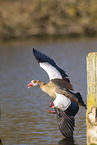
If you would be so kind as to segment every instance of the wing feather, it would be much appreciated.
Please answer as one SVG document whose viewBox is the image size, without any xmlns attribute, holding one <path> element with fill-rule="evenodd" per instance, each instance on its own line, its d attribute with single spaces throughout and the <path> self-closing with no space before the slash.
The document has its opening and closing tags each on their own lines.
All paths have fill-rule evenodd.
<svg viewBox="0 0 97 145">
<path fill-rule="evenodd" d="M 63 136 L 68 137 L 73 136 L 73 134 L 75 123 L 74 117 L 69 115 L 67 112 L 60 110 L 57 108 L 55 108 L 57 122 L 60 130 L 63 135 Z"/>
<path fill-rule="evenodd" d="M 56 75 L 57 77 L 60 78 L 61 75 L 61 78 L 63 78 L 66 79 L 67 81 L 70 82 L 70 80 L 67 77 L 69 76 L 67 76 L 64 70 L 61 69 L 61 68 L 56 65 L 55 61 L 49 57 L 47 55 L 43 54 L 35 49 L 33 48 L 33 53 L 36 59 L 37 59 L 38 63 L 41 63 L 41 66 L 44 69 L 42 65 L 42 64 L 47 65 L 47 62 L 51 66 L 53 67 L 51 68 L 53 70 L 54 69 L 55 70 L 56 69 L 56 73 L 57 75 Z M 48 74 L 49 75 L 49 79 L 50 77 L 53 79 L 54 79 L 55 77 L 53 78 Z M 45 70 L 48 73 L 46 69 Z M 45 66 L 45 67 L 47 67 Z M 59 75 L 59 74 L 61 74 Z M 54 68 L 55 68 L 55 69 Z M 53 71 L 54 72 L 54 71 Z M 53 76 L 54 76 L 54 75 Z M 58 77 L 59 76 L 59 77 Z"/>
<path fill-rule="evenodd" d="M 46 71 L 48 75 L 50 80 L 58 78 L 58 79 L 62 79 L 62 77 L 59 71 L 54 67 L 48 63 L 46 62 L 42 63 L 38 63 L 40 64 L 40 68 L 41 67 Z"/>
<path fill-rule="evenodd" d="M 65 88 L 69 90 L 73 90 L 73 86 L 65 79 L 52 79 L 51 82 L 56 85 L 62 87 L 60 88 Z"/>
</svg>

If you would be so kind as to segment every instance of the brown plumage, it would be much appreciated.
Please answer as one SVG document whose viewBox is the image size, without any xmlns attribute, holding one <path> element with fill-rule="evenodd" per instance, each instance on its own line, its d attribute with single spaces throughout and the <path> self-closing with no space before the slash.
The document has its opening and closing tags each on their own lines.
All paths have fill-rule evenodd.
<svg viewBox="0 0 97 145">
<path fill-rule="evenodd" d="M 51 80 L 48 84 L 46 84 L 43 82 L 39 80 L 33 80 L 29 83 L 31 84 L 28 84 L 28 88 L 31 88 L 33 86 L 39 86 L 41 89 L 43 91 L 49 95 L 51 97 L 56 98 L 56 93 L 59 94 L 61 94 L 65 96 L 71 100 L 73 102 L 75 102 L 82 106 L 86 107 L 86 105 L 85 105 L 81 96 L 80 93 L 77 93 L 75 94 L 64 87 L 64 81 L 58 79 L 58 81 L 56 78 L 55 80 Z"/>
<path fill-rule="evenodd" d="M 35 57 L 38 61 L 38 62 L 42 68 L 46 71 L 49 77 L 50 81 L 48 84 L 45 84 L 44 82 L 37 80 L 32 80 L 30 84 L 28 86 L 29 88 L 33 86 L 40 86 L 41 90 L 42 90 L 46 93 L 51 97 L 57 98 L 56 97 L 60 94 L 65 95 L 63 96 L 69 98 L 72 102 L 75 102 L 79 104 L 79 105 L 83 105 L 84 107 L 87 105 L 85 105 L 81 96 L 80 93 L 76 93 L 76 94 L 70 91 L 73 90 L 73 87 L 69 80 L 67 75 L 64 70 L 63 70 L 59 67 L 58 67 L 54 61 L 54 60 L 47 56 L 48 55 L 43 54 L 35 49 L 33 49 L 33 53 Z M 68 99 L 66 100 L 70 101 Z"/>
<path fill-rule="evenodd" d="M 60 130 L 64 137 L 69 137 L 73 136 L 74 126 L 75 125 L 74 121 L 74 117 L 77 113 L 79 109 L 79 105 L 81 105 L 85 107 L 86 109 L 86 105 L 85 105 L 83 100 L 80 94 L 81 93 L 74 93 L 70 91 L 73 91 L 73 87 L 69 80 L 67 75 L 64 70 L 57 66 L 53 59 L 44 54 L 43 54 L 35 49 L 33 49 L 33 53 L 40 66 L 41 67 L 46 71 L 49 77 L 49 81 L 50 80 L 48 84 L 46 84 L 43 82 L 39 80 L 32 80 L 29 85 L 28 83 L 28 88 L 30 88 L 33 86 L 39 86 L 41 90 L 48 94 L 51 97 L 55 98 L 53 102 L 51 104 L 50 102 L 50 107 L 54 108 L 55 111 L 47 111 L 50 113 L 56 114 L 57 122 Z"/>
</svg>

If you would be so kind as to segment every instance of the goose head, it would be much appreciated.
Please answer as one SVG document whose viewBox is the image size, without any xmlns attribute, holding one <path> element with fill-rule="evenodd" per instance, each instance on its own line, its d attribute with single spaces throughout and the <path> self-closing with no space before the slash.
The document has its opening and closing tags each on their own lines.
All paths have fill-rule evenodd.
<svg viewBox="0 0 97 145">
<path fill-rule="evenodd" d="M 44 84 L 42 81 L 38 80 L 33 80 L 28 84 L 28 88 L 30 88 L 34 86 L 40 86 Z"/>
</svg>

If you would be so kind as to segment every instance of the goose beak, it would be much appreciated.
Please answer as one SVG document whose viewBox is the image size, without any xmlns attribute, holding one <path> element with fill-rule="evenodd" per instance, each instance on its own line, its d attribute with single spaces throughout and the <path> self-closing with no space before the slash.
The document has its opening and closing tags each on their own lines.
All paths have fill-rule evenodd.
<svg viewBox="0 0 97 145">
<path fill-rule="evenodd" d="M 28 88 L 34 87 L 33 86 L 33 85 L 32 81 L 28 84 Z"/>
</svg>

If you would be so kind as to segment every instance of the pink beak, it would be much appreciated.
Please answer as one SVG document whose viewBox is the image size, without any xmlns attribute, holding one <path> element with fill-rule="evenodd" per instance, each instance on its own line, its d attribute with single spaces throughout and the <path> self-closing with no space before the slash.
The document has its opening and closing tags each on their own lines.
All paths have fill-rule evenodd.
<svg viewBox="0 0 97 145">
<path fill-rule="evenodd" d="M 28 88 L 29 88 L 33 87 L 33 83 L 31 81 L 29 85 L 28 83 Z"/>
</svg>

